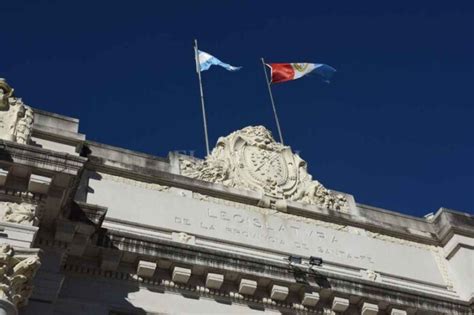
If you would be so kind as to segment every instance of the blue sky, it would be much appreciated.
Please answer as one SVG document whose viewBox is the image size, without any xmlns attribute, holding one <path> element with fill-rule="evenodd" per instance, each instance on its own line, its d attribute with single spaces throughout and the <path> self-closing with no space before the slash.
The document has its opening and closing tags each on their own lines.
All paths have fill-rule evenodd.
<svg viewBox="0 0 474 315">
<path fill-rule="evenodd" d="M 5 1 L 0 4 L 3 25 L 0 76 L 7 78 L 27 104 L 45 110 L 80 118 L 80 130 L 91 140 L 161 156 L 173 150 L 193 151 L 199 158 L 205 154 L 198 85 L 193 56 L 193 39 L 198 38 L 201 49 L 243 69 L 235 74 L 215 67 L 203 74 L 211 146 L 222 136 L 248 125 L 262 124 L 277 134 L 259 57 L 276 62 L 314 62 L 330 64 L 339 71 L 330 85 L 312 77 L 277 85 L 273 89 L 285 141 L 305 159 L 313 176 L 329 188 L 353 194 L 358 202 L 418 216 L 434 211 L 443 206 L 467 212 L 474 212 L 474 145 L 473 134 L 474 6 L 473 2 L 445 1 L 375 2 L 284 1 Z"/>
</svg>

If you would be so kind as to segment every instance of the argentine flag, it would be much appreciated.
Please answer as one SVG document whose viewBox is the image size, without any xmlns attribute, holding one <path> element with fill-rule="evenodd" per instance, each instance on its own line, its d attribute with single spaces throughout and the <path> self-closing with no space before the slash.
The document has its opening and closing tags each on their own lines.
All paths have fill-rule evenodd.
<svg viewBox="0 0 474 315">
<path fill-rule="evenodd" d="M 215 57 L 205 52 L 198 50 L 198 59 L 200 67 L 200 72 L 207 70 L 213 65 L 217 65 L 222 67 L 229 71 L 236 71 L 242 68 L 240 67 L 236 67 L 229 64 L 224 63 Z"/>
</svg>

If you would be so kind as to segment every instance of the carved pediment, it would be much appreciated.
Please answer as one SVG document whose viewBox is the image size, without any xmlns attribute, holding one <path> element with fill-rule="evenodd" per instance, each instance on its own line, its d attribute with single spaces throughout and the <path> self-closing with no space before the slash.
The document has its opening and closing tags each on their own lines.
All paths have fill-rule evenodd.
<svg viewBox="0 0 474 315">
<path fill-rule="evenodd" d="M 270 198 L 297 201 L 339 211 L 346 211 L 348 207 L 348 201 L 344 195 L 331 192 L 317 181 L 312 180 L 312 176 L 307 171 L 307 164 L 299 155 L 292 152 L 291 148 L 276 142 L 269 131 L 263 126 L 252 126 L 236 131 L 225 137 L 221 137 L 210 155 L 204 160 L 188 159 L 183 157 L 180 162 L 181 174 L 186 176 L 212 182 L 219 183 L 232 187 L 260 191 Z"/>
<path fill-rule="evenodd" d="M 13 90 L 4 79 L 0 78 L 0 139 L 8 140 L 24 144 L 28 143 L 31 136 L 34 116 L 32 109 L 24 104 L 21 98 L 14 97 Z"/>
</svg>

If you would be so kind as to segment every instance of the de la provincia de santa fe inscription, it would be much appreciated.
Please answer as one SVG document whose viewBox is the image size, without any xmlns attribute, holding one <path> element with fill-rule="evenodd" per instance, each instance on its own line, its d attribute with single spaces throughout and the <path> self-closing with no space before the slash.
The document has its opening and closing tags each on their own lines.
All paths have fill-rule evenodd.
<svg viewBox="0 0 474 315">
<path fill-rule="evenodd" d="M 214 231 L 227 234 L 227 235 L 240 238 L 242 242 L 248 242 L 249 240 L 269 242 L 275 246 L 292 247 L 308 251 L 316 250 L 315 254 L 336 256 L 345 259 L 359 261 L 363 261 L 369 264 L 374 264 L 373 258 L 370 255 L 354 252 L 349 249 L 334 249 L 338 239 L 335 233 L 314 229 L 309 225 L 304 223 L 296 222 L 285 223 L 267 218 L 263 219 L 256 217 L 251 217 L 238 213 L 227 210 L 221 210 L 207 209 L 207 217 L 195 223 L 191 218 L 175 216 L 174 219 L 176 224 L 188 226 L 195 225 L 200 229 L 208 231 Z"/>
</svg>

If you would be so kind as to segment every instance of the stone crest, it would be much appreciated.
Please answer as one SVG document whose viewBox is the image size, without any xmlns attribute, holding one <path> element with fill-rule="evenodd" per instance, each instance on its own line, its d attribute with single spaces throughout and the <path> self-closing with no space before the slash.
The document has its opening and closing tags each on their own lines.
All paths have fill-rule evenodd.
<svg viewBox="0 0 474 315">
<path fill-rule="evenodd" d="M 27 144 L 31 136 L 34 116 L 32 109 L 24 104 L 21 99 L 14 96 L 14 91 L 4 79 L 0 78 L 0 139 L 18 142 L 18 143 Z"/>
<path fill-rule="evenodd" d="M 40 265 L 40 260 L 38 256 L 34 255 L 25 256 L 21 255 L 16 255 L 13 248 L 7 244 L 0 244 L 0 299 L 5 299 L 20 307 L 26 305 L 27 301 L 31 294 L 33 288 L 32 284 L 33 278 Z"/>
<path fill-rule="evenodd" d="M 347 210 L 348 204 L 345 195 L 332 193 L 317 181 L 313 181 L 311 176 L 307 171 L 306 162 L 300 158 L 298 154 L 294 154 L 289 147 L 276 142 L 269 131 L 263 126 L 252 126 L 232 133 L 225 137 L 221 137 L 210 155 L 204 160 L 199 160 L 182 158 L 180 164 L 181 174 L 187 176 L 207 181 L 214 182 L 237 188 L 261 191 L 267 196 L 275 200 L 284 199 L 313 204 L 329 209 L 343 211 Z"/>
</svg>

